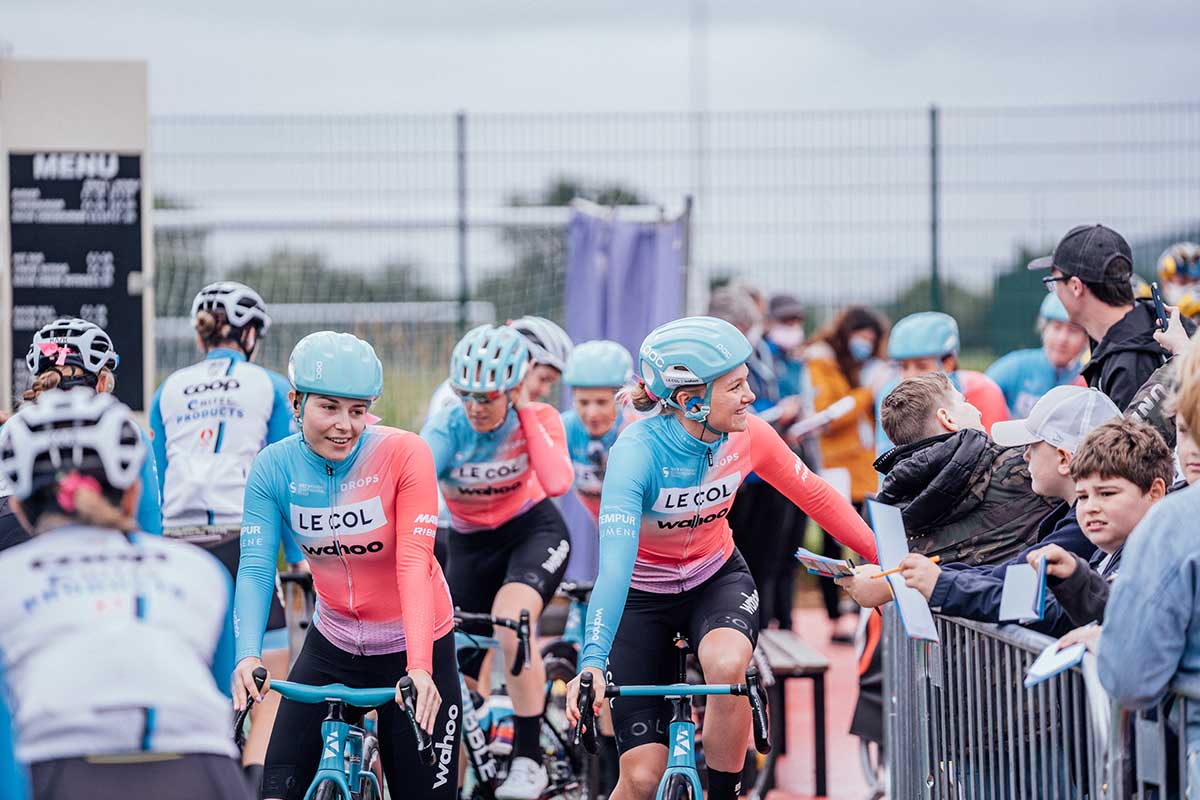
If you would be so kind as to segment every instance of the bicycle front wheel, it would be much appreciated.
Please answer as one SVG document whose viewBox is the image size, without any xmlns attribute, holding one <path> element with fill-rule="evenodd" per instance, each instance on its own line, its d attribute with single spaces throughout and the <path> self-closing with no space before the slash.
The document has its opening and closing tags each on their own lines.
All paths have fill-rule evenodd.
<svg viewBox="0 0 1200 800">
<path fill-rule="evenodd" d="M 692 784 L 685 775 L 674 773 L 667 778 L 667 782 L 662 794 L 664 800 L 702 800 L 694 797 Z"/>
<path fill-rule="evenodd" d="M 369 735 L 364 738 L 362 765 L 364 773 L 360 780 L 359 797 L 363 800 L 382 800 L 382 793 L 376 794 L 375 785 L 365 773 L 370 772 L 374 774 L 382 789 L 383 784 L 382 772 L 380 766 L 378 740 L 373 736 Z"/>
<path fill-rule="evenodd" d="M 353 800 L 345 794 L 337 783 L 328 779 L 323 779 L 316 787 L 312 796 L 314 800 Z"/>
</svg>

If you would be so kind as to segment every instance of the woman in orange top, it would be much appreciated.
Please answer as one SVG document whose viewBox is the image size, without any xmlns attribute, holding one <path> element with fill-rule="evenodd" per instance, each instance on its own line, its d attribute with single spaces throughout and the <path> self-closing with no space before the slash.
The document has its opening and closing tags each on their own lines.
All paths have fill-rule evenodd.
<svg viewBox="0 0 1200 800">
<path fill-rule="evenodd" d="M 872 387 L 861 385 L 861 369 L 866 362 L 881 355 L 886 333 L 885 323 L 876 313 L 862 306 L 851 306 L 842 310 L 818 335 L 805 354 L 815 395 L 814 404 L 818 412 L 846 397 L 854 398 L 853 409 L 829 423 L 819 436 L 823 469 L 847 469 L 850 481 L 850 499 L 861 514 L 865 497 L 877 489 L 878 477 L 873 467 L 874 453 L 874 403 Z M 835 622 L 840 618 L 839 593 L 832 581 L 819 581 L 829 618 Z M 822 551 L 829 557 L 840 557 L 841 545 L 826 532 Z M 835 629 L 834 641 L 852 641 L 850 634 Z"/>
</svg>

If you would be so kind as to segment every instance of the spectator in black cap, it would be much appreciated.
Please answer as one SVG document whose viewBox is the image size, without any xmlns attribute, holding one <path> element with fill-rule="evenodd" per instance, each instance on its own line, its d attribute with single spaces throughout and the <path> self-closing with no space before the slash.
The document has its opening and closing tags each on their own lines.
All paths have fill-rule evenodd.
<svg viewBox="0 0 1200 800">
<path fill-rule="evenodd" d="M 1158 323 L 1153 304 L 1150 300 L 1135 300 L 1131 281 L 1133 264 L 1130 246 L 1119 233 L 1102 224 L 1075 226 L 1060 240 L 1052 255 L 1034 260 L 1027 266 L 1032 270 L 1051 269 L 1051 274 L 1042 278 L 1048 290 L 1057 294 L 1072 321 L 1084 328 L 1092 342 L 1092 356 L 1081 372 L 1089 386 L 1100 390 L 1122 409 L 1126 408 L 1138 390 L 1165 361 L 1168 355 L 1153 338 Z"/>
</svg>

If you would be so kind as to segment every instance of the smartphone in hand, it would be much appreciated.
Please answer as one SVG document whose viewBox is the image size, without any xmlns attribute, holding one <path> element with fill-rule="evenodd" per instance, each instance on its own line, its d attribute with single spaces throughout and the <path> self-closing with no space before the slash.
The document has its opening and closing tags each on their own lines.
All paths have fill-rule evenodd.
<svg viewBox="0 0 1200 800">
<path fill-rule="evenodd" d="M 1166 310 L 1156 281 L 1150 285 L 1152 298 L 1155 306 L 1155 310 L 1158 320 L 1158 326 L 1160 330 L 1166 331 L 1169 324 L 1169 316 L 1166 312 Z"/>
</svg>

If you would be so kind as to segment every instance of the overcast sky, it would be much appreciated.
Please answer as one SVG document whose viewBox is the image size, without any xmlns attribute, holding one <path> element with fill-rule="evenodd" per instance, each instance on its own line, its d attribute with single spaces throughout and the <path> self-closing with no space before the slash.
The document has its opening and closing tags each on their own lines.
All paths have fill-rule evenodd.
<svg viewBox="0 0 1200 800">
<path fill-rule="evenodd" d="M 357 0 L 317 3 L 296 0 L 154 0 L 0 0 L 0 38 L 18 58 L 142 59 L 149 62 L 153 113 L 362 112 L 681 110 L 689 108 L 689 4 L 686 0 L 526 1 L 451 0 L 443 3 Z M 1193 1 L 1010 0 L 1006 2 L 807 2 L 803 0 L 708 0 L 707 7 L 708 105 L 714 109 L 783 109 L 1032 104 L 1194 99 L 1200 67 L 1200 3 Z"/>
</svg>

